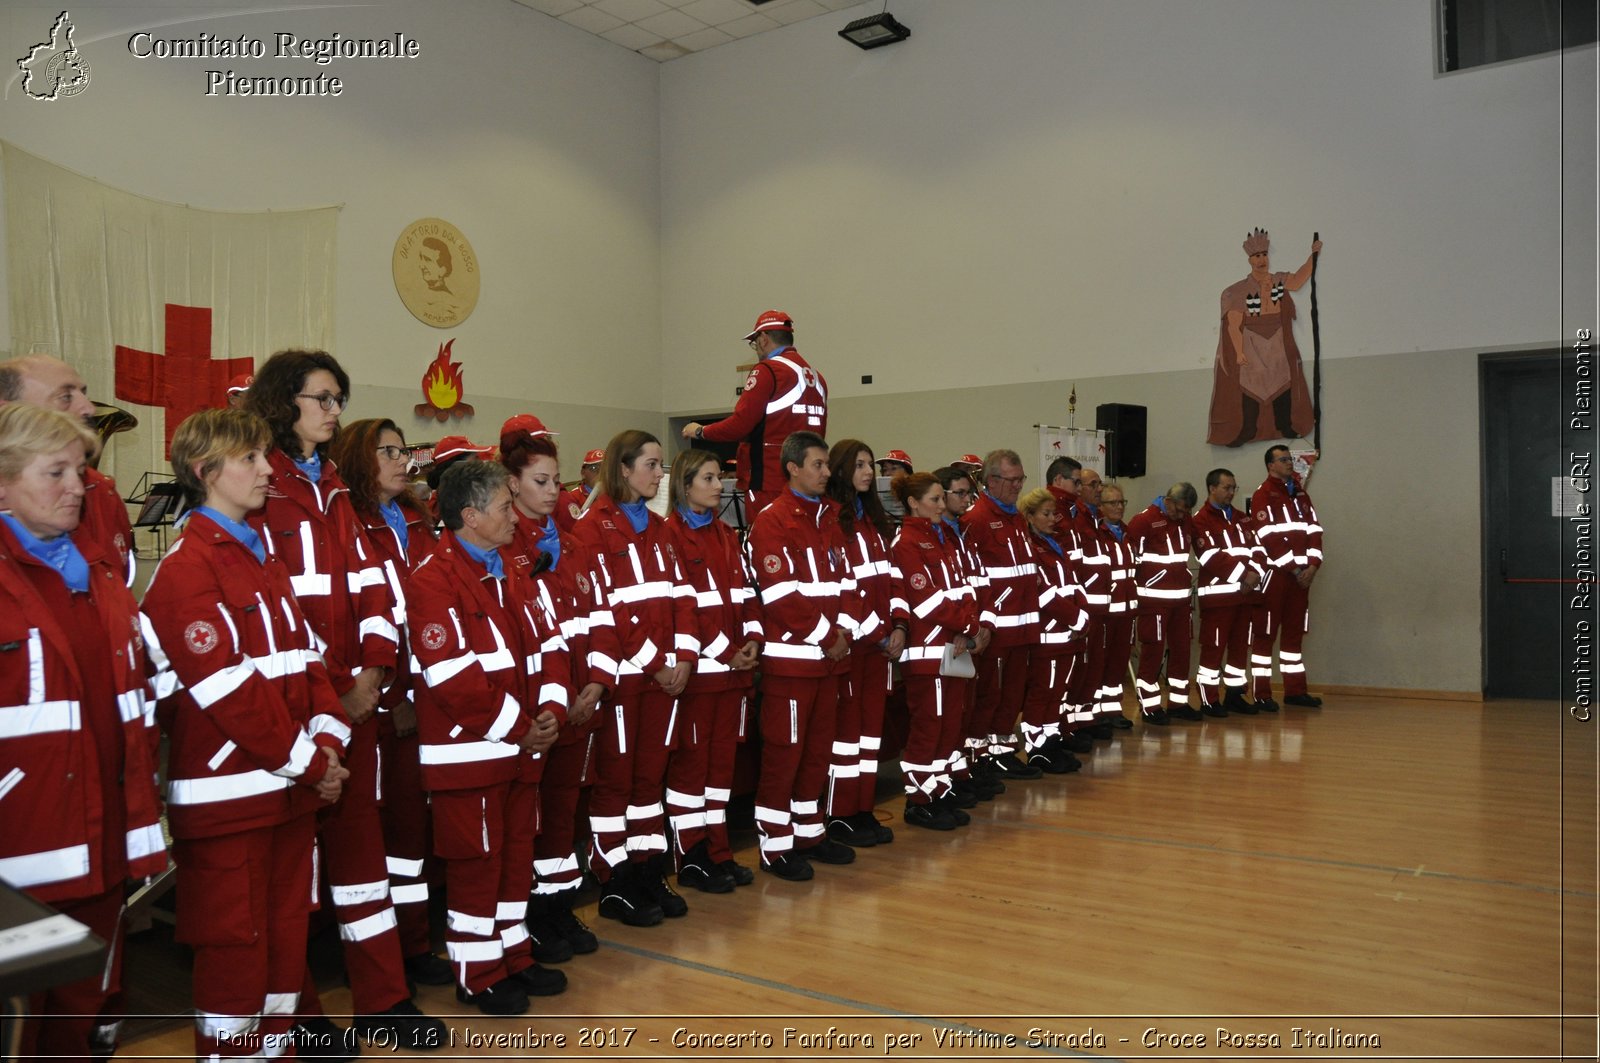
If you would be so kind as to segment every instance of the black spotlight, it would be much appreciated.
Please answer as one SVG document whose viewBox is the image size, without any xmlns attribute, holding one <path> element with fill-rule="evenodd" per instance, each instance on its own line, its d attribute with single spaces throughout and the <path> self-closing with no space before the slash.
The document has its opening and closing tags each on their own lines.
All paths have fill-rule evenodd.
<svg viewBox="0 0 1600 1063">
<path fill-rule="evenodd" d="M 899 22 L 891 14 L 883 13 L 852 21 L 838 35 L 863 49 L 872 49 L 907 39 L 910 35 L 910 30 Z"/>
</svg>

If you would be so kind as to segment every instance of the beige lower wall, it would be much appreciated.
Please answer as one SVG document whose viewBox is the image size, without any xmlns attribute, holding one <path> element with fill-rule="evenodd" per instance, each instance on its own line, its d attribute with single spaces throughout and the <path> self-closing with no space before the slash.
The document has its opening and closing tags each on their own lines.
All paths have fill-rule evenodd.
<svg viewBox="0 0 1600 1063">
<path fill-rule="evenodd" d="M 1481 690 L 1480 511 L 1477 358 L 1470 350 L 1331 360 L 1325 364 L 1323 453 L 1309 486 L 1325 525 L 1327 563 L 1313 590 L 1306 656 L 1311 683 L 1476 693 Z M 1222 465 L 1235 472 L 1243 490 L 1253 490 L 1263 477 L 1263 443 L 1233 450 L 1204 444 L 1211 380 L 1208 370 L 1041 381 L 1027 385 L 964 388 L 835 400 L 830 409 L 830 436 L 864 438 L 880 453 L 893 446 L 908 450 L 920 469 L 931 469 L 961 454 L 1008 446 L 1024 456 L 1031 484 L 1039 483 L 1035 423 L 1066 425 L 1068 392 L 1077 385 L 1077 426 L 1092 428 L 1097 404 L 1116 402 L 1146 405 L 1149 412 L 1147 476 L 1123 480 L 1133 514 L 1176 480 L 1189 480 L 1202 490 L 1206 471 Z M 838 373 L 824 351 L 808 352 L 824 373 Z"/>
</svg>

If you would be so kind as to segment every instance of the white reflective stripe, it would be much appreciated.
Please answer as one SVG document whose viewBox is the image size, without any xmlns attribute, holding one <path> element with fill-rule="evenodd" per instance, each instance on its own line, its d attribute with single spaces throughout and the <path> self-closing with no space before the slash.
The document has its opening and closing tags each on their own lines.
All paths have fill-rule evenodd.
<svg viewBox="0 0 1600 1063">
<path fill-rule="evenodd" d="M 637 669 L 642 669 L 653 661 L 657 653 L 657 648 L 653 640 L 647 638 L 636 653 L 630 656 L 624 663 L 631 665 Z"/>
<path fill-rule="evenodd" d="M 925 619 L 949 597 L 948 591 L 944 589 L 938 589 L 922 602 L 912 607 L 913 613 L 920 619 Z"/>
<path fill-rule="evenodd" d="M 1140 563 L 1144 565 L 1158 565 L 1187 563 L 1188 553 L 1160 553 L 1152 551 L 1141 552 L 1139 559 Z"/>
<path fill-rule="evenodd" d="M 265 995 L 263 1011 L 263 1016 L 270 1015 L 293 1015 L 297 1009 L 300 995 L 297 991 L 293 993 L 269 993 Z"/>
<path fill-rule="evenodd" d="M 317 753 L 317 747 L 309 735 L 303 731 L 297 734 L 287 762 L 272 773 L 286 778 L 297 778 L 305 772 L 312 759 Z M 212 765 L 214 771 L 217 765 Z"/>
<path fill-rule="evenodd" d="M 998 579 L 1018 578 L 1035 575 L 1037 571 L 1037 565 L 1031 563 L 1017 566 L 991 566 L 986 569 L 986 574 L 991 580 Z"/>
<path fill-rule="evenodd" d="M 260 1014 L 242 1015 L 230 1015 L 207 1012 L 196 1008 L 195 1015 L 196 1026 L 201 1035 L 207 1038 L 220 1041 L 238 1040 L 259 1028 Z"/>
<path fill-rule="evenodd" d="M 702 657 L 708 659 L 714 659 L 719 657 L 732 645 L 725 633 L 720 633 L 710 643 L 702 647 L 701 652 Z"/>
<path fill-rule="evenodd" d="M 199 805 L 260 795 L 286 789 L 292 786 L 292 781 L 258 769 L 249 772 L 200 779 L 174 779 L 169 784 L 168 803 L 172 805 Z"/>
<path fill-rule="evenodd" d="M 336 718 L 322 713 L 318 713 L 310 718 L 307 725 L 307 731 L 313 738 L 320 734 L 327 734 L 336 738 L 343 744 L 348 745 L 351 734 L 349 726 Z"/>
<path fill-rule="evenodd" d="M 521 707 L 513 696 L 507 691 L 504 695 L 500 709 L 495 719 L 485 734 L 486 739 L 498 743 L 506 737 L 521 715 Z"/>
<path fill-rule="evenodd" d="M 578 871 L 578 863 L 575 853 L 559 858 L 536 859 L 534 863 L 535 875 L 541 878 L 545 878 Z"/>
<path fill-rule="evenodd" d="M 942 659 L 944 651 L 942 646 L 930 647 L 917 645 L 919 646 L 908 646 L 903 650 L 901 660 L 906 661 Z"/>
<path fill-rule="evenodd" d="M 232 740 L 227 740 L 208 761 L 206 767 L 215 772 L 238 747 Z"/>
<path fill-rule="evenodd" d="M 58 700 L 21 705 L 0 707 L 0 739 L 12 739 L 38 733 L 81 730 L 80 702 L 73 700 Z"/>
<path fill-rule="evenodd" d="M 489 941 L 479 942 L 446 942 L 447 954 L 452 961 L 461 964 L 473 962 L 497 962 L 503 955 L 503 947 L 498 936 Z"/>
<path fill-rule="evenodd" d="M 117 695 L 117 701 L 120 718 L 124 724 L 130 723 L 140 720 L 145 714 L 146 701 L 142 690 L 125 691 Z"/>
<path fill-rule="evenodd" d="M 630 604 L 662 598 L 670 598 L 673 592 L 673 584 L 665 579 L 637 583 L 632 585 L 613 588 L 610 593 L 611 605 Z"/>
<path fill-rule="evenodd" d="M 674 648 L 679 651 L 691 657 L 699 655 L 700 649 L 700 640 L 689 632 L 675 632 L 674 639 Z"/>
<path fill-rule="evenodd" d="M 664 851 L 666 847 L 666 840 L 663 832 L 644 835 L 630 836 L 627 840 L 625 848 L 630 853 L 635 851 L 652 852 Z"/>
<path fill-rule="evenodd" d="M 388 619 L 381 617 L 369 617 L 361 622 L 358 629 L 358 637 L 363 639 L 369 635 L 375 635 L 388 641 L 399 643 L 399 633 L 395 626 Z"/>
<path fill-rule="evenodd" d="M 485 618 L 496 644 L 495 650 L 487 654 L 479 653 L 475 655 L 482 668 L 486 671 L 496 671 L 514 668 L 515 661 L 498 627 L 491 618 Z"/>
<path fill-rule="evenodd" d="M 409 860 L 388 855 L 386 859 L 386 870 L 392 876 L 407 878 L 417 878 L 423 874 L 424 866 L 424 860 Z"/>
<path fill-rule="evenodd" d="M 252 660 L 247 657 L 237 664 L 220 669 L 199 682 L 190 686 L 190 692 L 199 708 L 203 710 L 208 708 L 235 691 L 246 682 L 251 675 L 257 672 Z"/>
<path fill-rule="evenodd" d="M 626 830 L 626 821 L 624 816 L 590 816 L 590 822 L 591 830 L 597 834 L 622 832 Z"/>
<path fill-rule="evenodd" d="M 356 942 L 367 940 L 393 930 L 397 927 L 397 919 L 393 907 L 386 907 L 377 913 L 351 923 L 339 923 L 340 938 L 345 941 Z"/>
<path fill-rule="evenodd" d="M 26 777 L 26 773 L 19 767 L 13 767 L 4 777 L 0 777 L 0 799 L 4 798 L 22 779 Z"/>
<path fill-rule="evenodd" d="M 477 657 L 470 651 L 459 656 L 443 660 L 423 670 L 423 678 L 429 687 L 436 687 L 453 678 L 472 664 Z"/>
<path fill-rule="evenodd" d="M 522 942 L 529 939 L 528 929 L 524 923 L 518 922 L 500 931 L 500 937 L 503 947 L 508 949 L 513 948 Z"/>
<path fill-rule="evenodd" d="M 660 801 L 649 805 L 629 805 L 626 809 L 626 818 L 637 819 L 645 819 L 663 815 L 664 807 Z"/>
<path fill-rule="evenodd" d="M 389 885 L 386 879 L 372 882 L 346 885 L 331 885 L 330 890 L 333 902 L 337 906 L 352 906 L 386 899 L 389 894 Z"/>
<path fill-rule="evenodd" d="M 1039 622 L 1039 615 L 1035 610 L 1018 615 L 997 615 L 992 618 L 991 626 L 998 628 L 1009 627 L 1020 627 Z"/>
<path fill-rule="evenodd" d="M 780 412 L 794 405 L 796 401 L 806 391 L 806 380 L 804 371 L 792 360 L 780 357 L 773 357 L 767 361 L 782 363 L 794 373 L 795 383 L 789 390 L 773 398 L 766 407 L 766 414 L 772 414 Z"/>
<path fill-rule="evenodd" d="M 515 920 L 521 920 L 525 918 L 527 913 L 527 900 L 512 902 L 498 902 L 495 915 L 496 921 Z"/>
<path fill-rule="evenodd" d="M 723 596 L 714 586 L 711 590 L 695 592 L 697 606 L 701 608 L 715 608 L 723 604 Z"/>
<path fill-rule="evenodd" d="M 823 650 L 820 646 L 806 645 L 796 645 L 778 642 L 768 642 L 763 649 L 763 655 L 776 658 L 821 660 L 825 655 Z"/>
<path fill-rule="evenodd" d="M 86 843 L 75 846 L 0 859 L 0 879 L 19 889 L 25 889 L 33 886 L 75 879 L 87 875 L 90 870 L 89 848 Z"/>
<path fill-rule="evenodd" d="M 429 886 L 424 882 L 391 887 L 390 895 L 391 901 L 394 905 L 425 903 L 429 900 Z"/>
<path fill-rule="evenodd" d="M 1137 593 L 1142 597 L 1168 599 L 1180 599 L 1187 598 L 1190 594 L 1190 588 L 1172 589 L 1163 589 L 1140 586 Z"/>
<path fill-rule="evenodd" d="M 563 683 L 542 683 L 538 695 L 538 704 L 553 703 L 564 707 L 568 706 L 568 689 Z"/>
<path fill-rule="evenodd" d="M 331 592 L 331 582 L 328 574 L 314 573 L 291 575 L 291 586 L 296 598 L 329 596 Z"/>
<path fill-rule="evenodd" d="M 419 744 L 419 762 L 426 765 L 459 764 L 515 757 L 520 751 L 517 745 L 505 742 L 473 741 L 453 744 Z"/>
</svg>

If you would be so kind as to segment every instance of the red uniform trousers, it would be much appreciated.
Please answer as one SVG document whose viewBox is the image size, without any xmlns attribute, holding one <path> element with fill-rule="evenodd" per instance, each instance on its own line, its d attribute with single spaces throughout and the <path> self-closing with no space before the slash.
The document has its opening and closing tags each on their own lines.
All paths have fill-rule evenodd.
<svg viewBox="0 0 1600 1063">
<path fill-rule="evenodd" d="M 830 818 L 845 818 L 856 813 L 873 810 L 876 803 L 876 786 L 886 700 L 892 683 L 890 662 L 877 645 L 856 645 L 850 656 L 850 672 L 840 676 L 840 687 L 827 794 L 827 813 Z"/>
<path fill-rule="evenodd" d="M 707 837 L 706 806 L 706 787 L 711 739 L 710 731 L 714 709 L 714 695 L 685 695 L 677 700 L 676 743 L 669 756 L 666 775 L 665 802 L 666 815 L 672 827 L 674 866 L 681 867 L 681 857 Z"/>
<path fill-rule="evenodd" d="M 36 1057 L 87 1062 L 93 1057 L 96 1027 L 102 1025 L 101 1012 L 109 997 L 120 990 L 123 943 L 122 907 L 125 891 L 120 881 L 112 889 L 95 896 L 51 903 L 53 908 L 85 925 L 108 944 L 106 966 L 92 976 L 28 996 L 17 1059 L 27 1060 Z"/>
<path fill-rule="evenodd" d="M 1086 630 L 1083 649 L 1083 661 L 1071 674 L 1065 696 L 1068 708 L 1064 721 L 1064 730 L 1069 734 L 1093 724 L 1109 653 L 1107 640 L 1110 629 L 1108 616 L 1091 615 Z"/>
<path fill-rule="evenodd" d="M 625 861 L 641 863 L 667 850 L 662 798 L 669 756 L 677 739 L 677 702 L 652 681 L 647 688 L 621 693 L 597 710 L 602 719 L 595 732 L 595 776 L 590 795 L 591 867 L 602 884 L 609 881 L 613 870 Z"/>
<path fill-rule="evenodd" d="M 448 904 L 446 944 L 459 986 L 474 995 L 534 964 L 525 918 L 532 879 L 533 853 L 540 815 L 539 783 L 515 780 L 480 788 L 434 791 L 432 801 L 435 853 L 444 863 Z"/>
<path fill-rule="evenodd" d="M 1203 608 L 1200 615 L 1200 655 L 1197 678 L 1202 701 L 1209 704 L 1220 703 L 1224 696 L 1224 687 L 1242 694 L 1247 684 L 1252 619 L 1255 608 L 1251 603 Z"/>
<path fill-rule="evenodd" d="M 953 779 L 951 764 L 959 757 L 964 735 L 963 712 L 971 682 L 962 676 L 905 675 L 908 727 L 901 763 L 908 804 L 923 805 L 950 793 Z"/>
<path fill-rule="evenodd" d="M 1127 672 L 1133 649 L 1136 613 L 1120 613 L 1107 616 L 1102 647 L 1101 667 L 1098 679 L 1102 695 L 1096 709 L 1096 715 L 1109 719 L 1113 715 L 1122 715 L 1122 700 L 1125 689 Z"/>
<path fill-rule="evenodd" d="M 306 968 L 305 956 L 309 914 L 315 904 L 313 853 L 317 816 L 304 813 L 282 824 L 205 838 L 176 840 L 173 851 L 177 865 L 177 939 L 193 947 L 192 985 L 195 1010 L 195 1049 L 197 1058 L 292 1055 L 291 1034 Z"/>
<path fill-rule="evenodd" d="M 1191 602 L 1184 600 L 1166 608 L 1156 608 L 1153 600 L 1141 600 L 1137 624 L 1140 654 L 1136 685 L 1142 712 L 1152 712 L 1163 707 L 1161 680 L 1164 660 L 1167 679 L 1167 703 L 1173 707 L 1186 707 L 1189 703 L 1188 688 L 1193 630 Z"/>
<path fill-rule="evenodd" d="M 761 860 L 766 865 L 790 853 L 820 843 L 824 830 L 819 800 L 826 783 L 837 710 L 839 675 L 795 677 L 765 674 L 761 707 L 762 758 L 755 805 Z"/>
<path fill-rule="evenodd" d="M 391 900 L 395 912 L 402 955 L 409 957 L 432 953 L 429 919 L 429 880 L 438 871 L 432 860 L 428 798 L 421 782 L 418 740 L 415 733 L 398 738 L 386 714 L 379 716 L 378 742 L 380 751 L 382 804 L 380 812 Z"/>
<path fill-rule="evenodd" d="M 411 998 L 405 979 L 397 917 L 390 898 L 388 865 L 382 823 L 379 811 L 377 721 L 373 718 L 352 727 L 345 766 L 350 773 L 338 802 L 318 815 L 318 851 L 334 905 L 355 1015 L 375 1014 Z M 304 972 L 299 1014 L 306 1017 L 324 1014 L 309 969 Z"/>
<path fill-rule="evenodd" d="M 1288 569 L 1275 569 L 1267 583 L 1262 602 L 1255 610 L 1251 661 L 1256 700 L 1271 699 L 1272 648 L 1274 641 L 1279 641 L 1278 664 L 1285 696 L 1305 695 L 1308 689 L 1302 652 L 1303 637 L 1308 630 L 1308 589 L 1301 587 Z"/>
<path fill-rule="evenodd" d="M 567 744 L 557 744 L 547 752 L 544 773 L 540 783 L 540 829 L 534 843 L 534 896 L 546 897 L 580 888 L 582 884 L 582 869 L 576 850 L 578 828 L 576 814 L 594 739 L 592 731 Z"/>
<path fill-rule="evenodd" d="M 990 755 L 1000 755 L 1010 751 L 1008 742 L 1016 730 L 1026 690 L 1031 646 L 1024 644 L 1001 649 L 991 646 L 986 653 L 977 656 L 977 721 L 980 726 L 976 734 L 969 732 L 969 736 L 987 741 L 986 750 Z"/>
<path fill-rule="evenodd" d="M 1086 648 L 1081 640 L 1057 646 L 1034 646 L 1029 659 L 1029 673 L 1020 728 L 1025 750 L 1032 752 L 1039 750 L 1047 739 L 1061 734 L 1069 690 L 1075 673 L 1087 671 Z"/>
<path fill-rule="evenodd" d="M 710 859 L 719 863 L 733 858 L 727 827 L 726 811 L 735 774 L 737 746 L 745 741 L 747 735 L 750 688 L 716 692 L 709 696 L 712 700 L 710 718 L 705 791 L 706 799 L 706 834 Z"/>
</svg>

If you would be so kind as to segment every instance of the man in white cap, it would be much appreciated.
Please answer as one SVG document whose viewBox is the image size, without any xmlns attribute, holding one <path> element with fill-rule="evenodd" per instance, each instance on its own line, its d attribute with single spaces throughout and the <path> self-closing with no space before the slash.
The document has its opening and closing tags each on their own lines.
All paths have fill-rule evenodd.
<svg viewBox="0 0 1600 1063">
<path fill-rule="evenodd" d="M 738 489 L 744 494 L 750 518 L 786 491 L 787 475 L 781 457 L 783 442 L 794 432 L 806 431 L 825 437 L 827 429 L 827 388 L 825 379 L 805 361 L 793 347 L 794 322 L 783 311 L 767 310 L 758 315 L 755 326 L 745 338 L 760 359 L 745 381 L 733 414 L 713 424 L 689 423 L 681 430 L 685 441 L 738 442 Z"/>
</svg>

